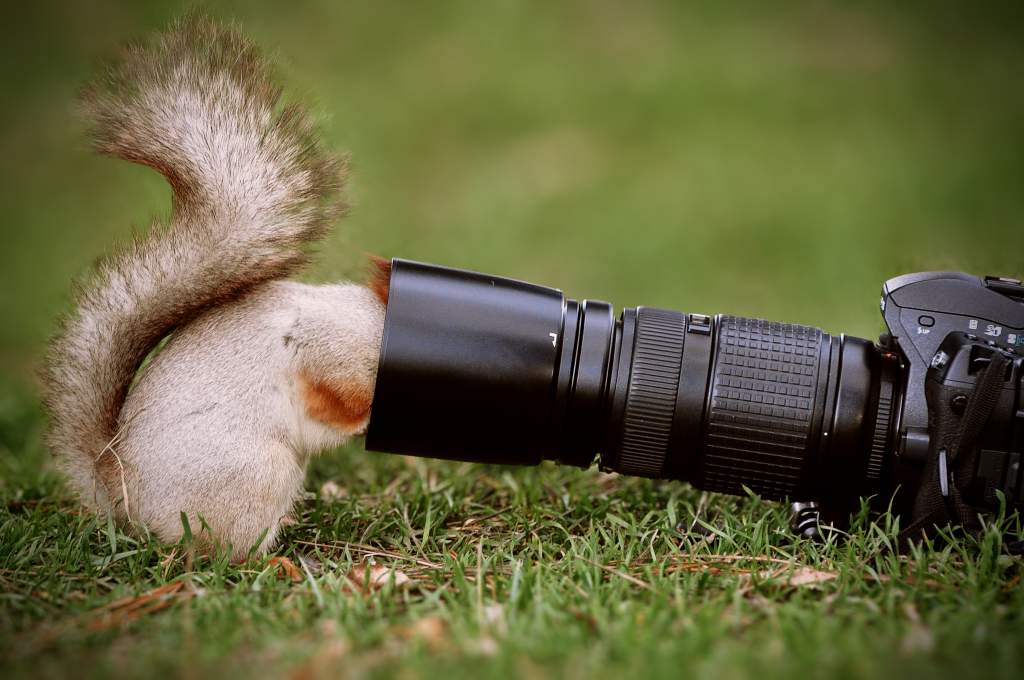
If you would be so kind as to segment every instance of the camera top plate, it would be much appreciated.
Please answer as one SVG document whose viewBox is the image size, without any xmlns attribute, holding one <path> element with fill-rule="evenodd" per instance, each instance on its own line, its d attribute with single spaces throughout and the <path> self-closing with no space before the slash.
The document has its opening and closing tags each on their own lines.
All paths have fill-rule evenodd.
<svg viewBox="0 0 1024 680">
<path fill-rule="evenodd" d="M 928 367 L 944 339 L 951 333 L 963 333 L 986 344 L 1019 354 L 1024 354 L 1024 304 L 1013 295 L 1019 288 L 1024 295 L 1024 289 L 1017 280 L 989 277 L 985 279 L 958 272 L 921 272 L 892 278 L 882 285 L 881 309 L 891 337 L 895 341 L 908 365 L 906 395 L 900 429 L 927 428 L 928 422 L 924 385 Z"/>
</svg>

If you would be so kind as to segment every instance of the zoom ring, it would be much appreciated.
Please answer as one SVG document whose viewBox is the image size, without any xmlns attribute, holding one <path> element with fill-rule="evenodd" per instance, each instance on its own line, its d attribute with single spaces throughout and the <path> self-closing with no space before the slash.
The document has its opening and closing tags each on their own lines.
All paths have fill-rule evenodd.
<svg viewBox="0 0 1024 680">
<path fill-rule="evenodd" d="M 632 370 L 625 408 L 622 440 L 619 451 L 618 471 L 623 474 L 650 477 L 661 477 L 669 442 L 681 367 L 685 319 L 681 313 L 658 309 L 641 307 L 637 311 L 636 334 Z"/>
<path fill-rule="evenodd" d="M 815 393 L 819 380 L 821 345 L 831 339 L 818 328 L 738 317 L 722 316 L 719 323 L 710 408 L 707 422 L 700 488 L 742 495 L 744 485 L 764 497 L 778 499 L 792 494 L 800 480 L 811 441 L 815 408 Z"/>
</svg>

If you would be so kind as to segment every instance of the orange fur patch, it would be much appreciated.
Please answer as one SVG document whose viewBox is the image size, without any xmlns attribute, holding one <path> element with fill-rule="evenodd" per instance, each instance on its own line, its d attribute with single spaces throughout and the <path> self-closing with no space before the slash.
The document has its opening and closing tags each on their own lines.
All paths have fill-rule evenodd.
<svg viewBox="0 0 1024 680">
<path fill-rule="evenodd" d="M 369 259 L 370 261 L 370 277 L 368 285 L 382 304 L 387 305 L 389 296 L 390 281 L 392 265 L 390 260 L 377 256 L 371 255 Z"/>
<path fill-rule="evenodd" d="M 359 433 L 364 427 L 368 419 L 372 400 L 372 392 L 365 385 L 347 384 L 339 388 L 303 375 L 301 379 L 303 387 L 303 395 L 308 415 L 313 419 L 335 428 L 347 434 Z"/>
</svg>

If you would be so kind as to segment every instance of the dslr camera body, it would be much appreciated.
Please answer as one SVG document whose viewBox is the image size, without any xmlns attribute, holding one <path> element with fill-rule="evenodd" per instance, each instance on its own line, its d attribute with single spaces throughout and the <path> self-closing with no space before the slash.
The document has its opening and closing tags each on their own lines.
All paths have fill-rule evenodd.
<svg viewBox="0 0 1024 680">
<path fill-rule="evenodd" d="M 912 522 L 903 532 L 910 537 L 948 523 L 970 529 L 979 528 L 979 515 L 989 511 L 1024 509 L 1024 476 L 1021 463 L 1024 445 L 1024 287 L 1019 280 L 997 277 L 978 278 L 962 273 L 918 273 L 897 277 L 884 283 L 880 307 L 889 331 L 880 337 L 879 349 L 896 353 L 899 359 L 903 399 L 895 429 L 898 435 L 890 480 L 913 490 Z"/>
<path fill-rule="evenodd" d="M 868 498 L 876 510 L 890 509 L 910 518 L 902 537 L 910 541 L 948 524 L 976 529 L 984 512 L 1024 510 L 1024 286 L 1018 280 L 944 272 L 908 274 L 885 282 L 880 303 L 888 331 L 876 342 L 800 325 L 723 315 L 713 316 L 647 307 L 626 308 L 617 320 L 608 302 L 567 299 L 559 290 L 494 276 L 397 259 L 392 264 L 388 303 L 367 445 L 372 450 L 488 463 L 536 464 L 545 458 L 586 468 L 596 461 L 603 469 L 630 475 L 683 480 L 710 491 L 794 500 L 793 528 L 804 536 L 817 534 L 819 516 L 840 525 Z"/>
</svg>

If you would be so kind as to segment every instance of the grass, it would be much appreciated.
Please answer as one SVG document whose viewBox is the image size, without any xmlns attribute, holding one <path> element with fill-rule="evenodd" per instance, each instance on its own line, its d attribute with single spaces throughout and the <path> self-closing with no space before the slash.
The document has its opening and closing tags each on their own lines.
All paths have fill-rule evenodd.
<svg viewBox="0 0 1024 680">
<path fill-rule="evenodd" d="M 749 498 L 706 497 L 686 485 L 615 478 L 546 466 L 530 470 L 473 467 L 365 454 L 357 446 L 318 459 L 276 562 L 192 559 L 187 545 L 161 546 L 79 513 L 39 444 L 42 425 L 32 375 L 58 314 L 69 306 L 70 279 L 169 205 L 167 187 L 150 172 L 91 155 L 71 111 L 76 90 L 121 43 L 164 25 L 185 2 L 31 2 L 0 25 L 0 76 L 8 105 L 0 108 L 0 255 L 0 672 L 5 676 L 131 675 L 462 676 L 620 677 L 625 674 L 718 677 L 1019 676 L 1023 658 L 1021 560 L 1000 554 L 999 532 L 898 558 L 885 551 L 896 527 L 861 519 L 850 541 L 822 546 L 793 541 L 781 507 Z M 473 268 L 563 287 L 571 296 L 774 318 L 872 338 L 881 329 L 876 294 L 882 280 L 905 271 L 945 269 L 1023 275 L 1024 98 L 1020 3 L 991 3 L 965 11 L 961 3 L 628 3 L 312 1 L 299 6 L 229 1 L 208 3 L 278 55 L 288 92 L 316 102 L 329 144 L 353 153 L 355 211 L 323 246 L 310 279 L 333 280 L 359 271 L 365 251 Z M 391 569 L 395 583 L 368 584 Z M 321 492 L 330 481 L 348 494 Z"/>
<path fill-rule="evenodd" d="M 192 555 L 188 543 L 164 546 L 144 536 L 125 534 L 103 519 L 81 514 L 41 459 L 36 415 L 8 406 L 2 431 L 4 484 L 0 490 L 0 655 L 4 677 L 215 676 L 228 672 L 248 677 L 451 677 L 510 676 L 551 677 L 694 676 L 705 677 L 1018 677 L 1024 654 L 1019 632 L 1024 618 L 1023 559 L 1001 554 L 1001 533 L 995 525 L 982 537 L 897 557 L 888 550 L 897 527 L 888 516 L 874 523 L 858 517 L 849 540 L 821 545 L 797 540 L 787 531 L 784 507 L 756 499 L 707 496 L 685 485 L 611 476 L 545 465 L 537 469 L 484 468 L 343 450 L 317 460 L 292 525 L 274 557 L 238 563 Z"/>
</svg>

